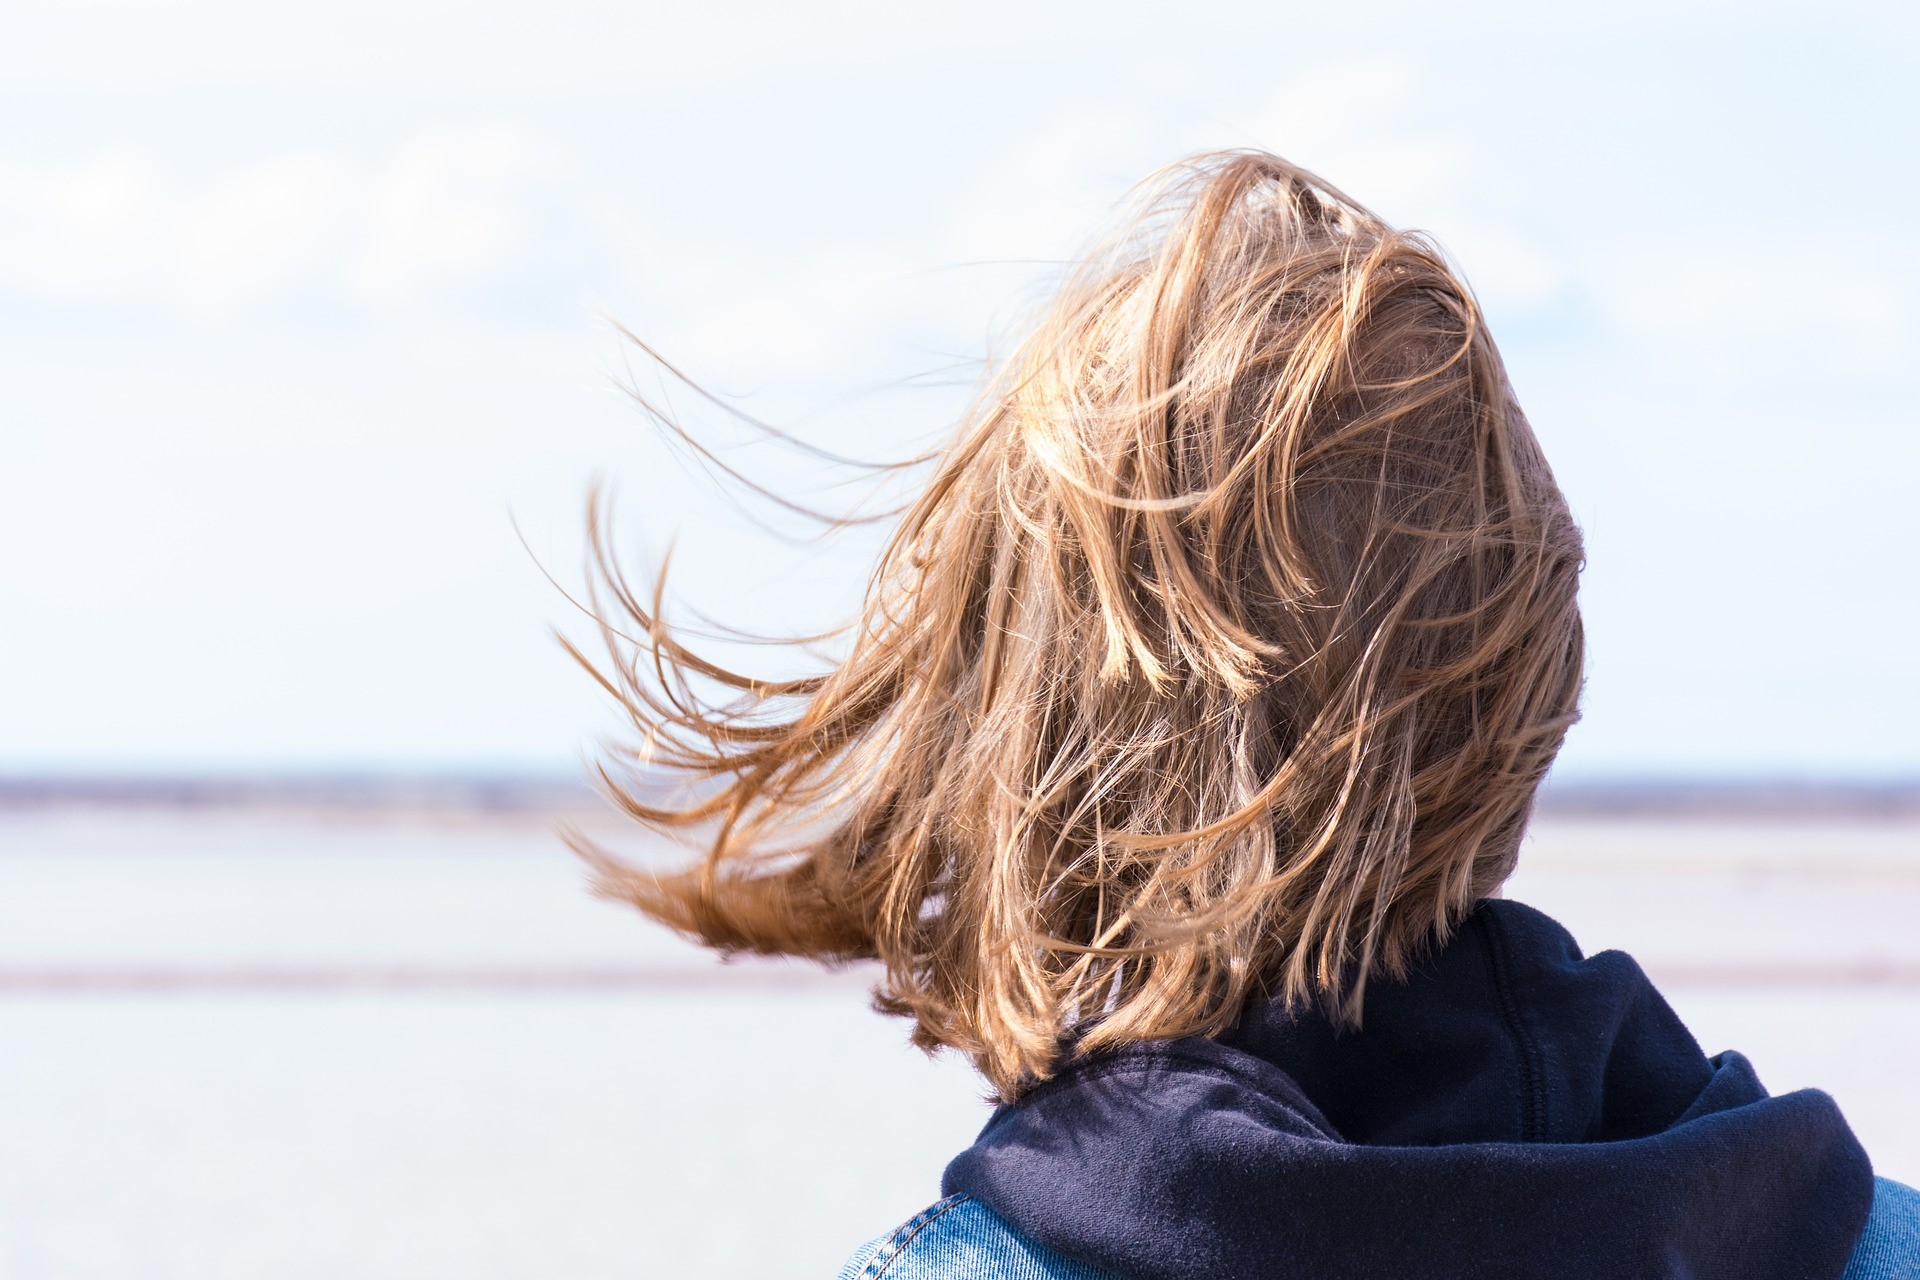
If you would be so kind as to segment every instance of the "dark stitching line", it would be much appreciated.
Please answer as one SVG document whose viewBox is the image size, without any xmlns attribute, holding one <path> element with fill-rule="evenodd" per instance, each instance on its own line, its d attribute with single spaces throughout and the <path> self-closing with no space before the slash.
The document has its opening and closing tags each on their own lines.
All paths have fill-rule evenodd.
<svg viewBox="0 0 1920 1280">
<path fill-rule="evenodd" d="M 924 1228 L 945 1213 L 971 1197 L 963 1192 L 939 1200 L 898 1228 L 861 1272 L 860 1280 L 876 1280 Z"/>
<path fill-rule="evenodd" d="M 1480 935 L 1486 952 L 1503 1018 L 1519 1046 L 1522 1078 L 1522 1142 L 1544 1141 L 1546 1102 L 1544 1091 L 1544 1064 L 1540 1062 L 1537 1044 L 1520 1017 L 1518 1004 L 1511 988 L 1507 964 L 1508 942 L 1503 924 L 1492 909 L 1484 908 L 1475 915 L 1482 924 Z"/>
</svg>

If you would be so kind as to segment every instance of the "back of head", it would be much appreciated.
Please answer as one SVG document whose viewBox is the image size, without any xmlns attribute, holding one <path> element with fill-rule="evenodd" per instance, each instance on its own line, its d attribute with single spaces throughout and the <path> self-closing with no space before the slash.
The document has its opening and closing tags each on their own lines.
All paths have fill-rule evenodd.
<svg viewBox="0 0 1920 1280">
<path fill-rule="evenodd" d="M 1005 1094 L 1049 1073 L 1069 1036 L 1080 1050 L 1223 1029 L 1252 994 L 1325 1002 L 1357 1020 L 1367 977 L 1397 974 L 1510 873 L 1533 794 L 1574 717 L 1580 681 L 1579 538 L 1469 291 L 1427 240 L 1394 229 L 1313 175 L 1265 153 L 1196 156 L 1148 183 L 1125 226 L 1082 264 L 986 390 L 880 560 L 845 657 L 818 678 L 769 683 L 713 666 L 685 648 L 631 592 L 616 596 L 644 629 L 649 661 L 609 663 L 607 678 L 634 716 L 650 767 L 708 781 L 683 807 L 617 792 L 627 810 L 653 826 L 705 831 L 706 859 L 676 875 L 645 874 L 593 852 L 607 891 L 714 947 L 884 963 L 879 1006 L 916 1019 L 916 1041 L 964 1050 Z M 733 688 L 723 706 L 693 699 L 690 675 Z"/>
</svg>

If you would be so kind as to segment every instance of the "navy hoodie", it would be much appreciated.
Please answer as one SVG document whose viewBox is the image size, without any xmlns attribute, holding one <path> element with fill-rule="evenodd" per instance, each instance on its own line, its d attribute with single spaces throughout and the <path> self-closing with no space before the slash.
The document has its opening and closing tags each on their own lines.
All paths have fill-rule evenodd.
<svg viewBox="0 0 1920 1280">
<path fill-rule="evenodd" d="M 1810 1089 L 1770 1098 L 1744 1056 L 1729 1051 L 1709 1059 L 1631 958 L 1615 951 L 1584 958 L 1567 932 L 1544 914 L 1515 902 L 1487 900 L 1404 982 L 1368 986 L 1362 1031 L 1338 1031 L 1325 1015 L 1256 1002 L 1227 1034 L 1145 1044 L 1078 1060 L 992 1117 L 974 1144 L 947 1167 L 944 1191 L 974 1195 L 1030 1239 L 1065 1255 L 1142 1280 L 1526 1277 L 1832 1280 L 1844 1271 L 1873 1199 L 1870 1162 L 1828 1094 Z"/>
</svg>

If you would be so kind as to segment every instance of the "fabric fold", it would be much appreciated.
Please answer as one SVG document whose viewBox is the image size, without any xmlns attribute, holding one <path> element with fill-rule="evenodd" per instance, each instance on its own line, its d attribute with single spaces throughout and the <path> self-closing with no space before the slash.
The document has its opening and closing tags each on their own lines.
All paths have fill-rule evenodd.
<svg viewBox="0 0 1920 1280">
<path fill-rule="evenodd" d="M 1635 963 L 1615 952 L 1584 959 L 1561 927 L 1529 907 L 1488 901 L 1407 982 L 1370 988 L 1365 1029 L 1343 1033 L 1321 1014 L 1255 1007 L 1226 1035 L 1146 1044 L 1076 1063 L 993 1116 L 974 1144 L 947 1167 L 944 1190 L 977 1196 L 1024 1235 L 1067 1256 L 1145 1280 L 1199 1277 L 1533 1277 L 1833 1280 L 1843 1272 L 1872 1202 L 1872 1168 L 1831 1097 L 1811 1089 L 1770 1098 L 1746 1058 L 1730 1051 L 1708 1059 Z"/>
</svg>

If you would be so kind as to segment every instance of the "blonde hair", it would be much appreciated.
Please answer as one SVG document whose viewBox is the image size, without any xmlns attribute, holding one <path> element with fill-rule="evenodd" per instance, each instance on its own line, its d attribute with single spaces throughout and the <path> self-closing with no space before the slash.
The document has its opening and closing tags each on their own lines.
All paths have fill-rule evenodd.
<svg viewBox="0 0 1920 1280">
<path fill-rule="evenodd" d="M 621 808 L 655 830 L 700 833 L 702 860 L 669 874 L 638 870 L 583 842 L 606 894 L 721 950 L 882 963 L 876 1007 L 914 1020 L 914 1041 L 965 1052 L 1005 1097 L 1052 1073 L 1064 1053 L 1225 1029 L 1251 994 L 1314 1001 L 1357 1023 L 1368 976 L 1397 975 L 1509 875 L 1534 792 L 1576 715 L 1582 656 L 1579 534 L 1511 389 L 1475 298 L 1429 240 L 1395 229 L 1317 177 L 1268 153 L 1241 151 L 1195 156 L 1148 180 L 1121 229 L 1078 267 L 1011 358 L 1000 364 L 881 555 L 840 662 L 808 679 L 762 681 L 699 657 L 620 576 L 597 526 L 600 619 L 612 660 L 594 672 L 631 715 L 641 773 L 600 770 Z M 639 781 L 664 775 L 695 783 L 670 802 Z M 696 696 L 699 681 L 728 691 L 718 704 Z"/>
</svg>

